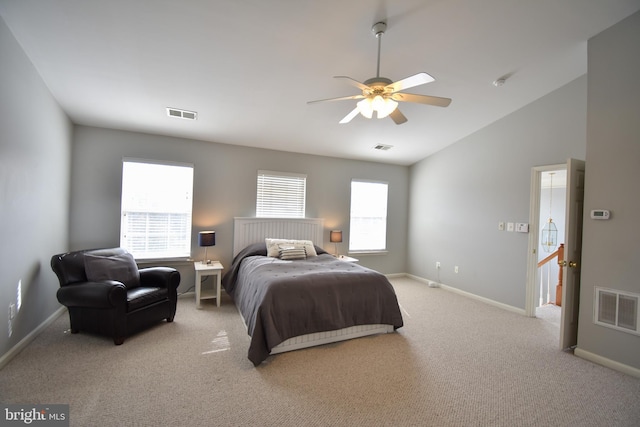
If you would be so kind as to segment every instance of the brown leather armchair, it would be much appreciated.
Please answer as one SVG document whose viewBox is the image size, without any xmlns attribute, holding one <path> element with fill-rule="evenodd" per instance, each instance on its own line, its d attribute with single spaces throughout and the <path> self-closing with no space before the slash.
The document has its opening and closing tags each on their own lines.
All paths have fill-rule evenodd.
<svg viewBox="0 0 640 427">
<path fill-rule="evenodd" d="M 171 323 L 175 316 L 177 300 L 177 288 L 180 283 L 180 274 L 177 270 L 167 267 L 154 267 L 138 269 L 132 256 L 123 248 L 111 248 L 77 251 L 54 255 L 51 260 L 51 267 L 59 279 L 60 287 L 57 292 L 57 300 L 67 307 L 69 312 L 71 334 L 82 331 L 112 336 L 116 345 L 122 344 L 125 338 L 164 319 Z"/>
</svg>

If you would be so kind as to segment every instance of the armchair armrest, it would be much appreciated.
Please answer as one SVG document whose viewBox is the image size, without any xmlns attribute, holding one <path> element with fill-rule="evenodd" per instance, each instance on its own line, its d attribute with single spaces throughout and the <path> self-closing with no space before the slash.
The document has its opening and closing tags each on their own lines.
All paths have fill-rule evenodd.
<svg viewBox="0 0 640 427">
<path fill-rule="evenodd" d="M 176 269 L 169 267 L 149 267 L 145 268 L 139 269 L 140 281 L 141 286 L 159 287 L 163 287 L 171 291 L 176 290 L 180 283 L 180 274 Z"/>
<path fill-rule="evenodd" d="M 72 306 L 99 308 L 108 308 L 115 307 L 119 305 L 125 306 L 127 301 L 127 294 L 125 286 L 120 282 L 111 280 L 100 282 L 79 282 L 58 288 L 57 297 L 59 302 L 67 307 Z"/>
</svg>

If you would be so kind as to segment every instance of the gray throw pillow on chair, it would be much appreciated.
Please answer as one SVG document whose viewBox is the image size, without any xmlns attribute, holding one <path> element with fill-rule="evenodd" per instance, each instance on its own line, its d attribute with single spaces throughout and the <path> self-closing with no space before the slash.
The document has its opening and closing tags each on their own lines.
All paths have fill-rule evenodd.
<svg viewBox="0 0 640 427">
<path fill-rule="evenodd" d="M 124 254 L 111 256 L 101 256 L 89 254 L 84 255 L 85 270 L 88 280 L 97 282 L 107 280 L 115 280 L 123 283 L 127 289 L 135 288 L 140 286 L 140 278 L 138 268 L 133 257 L 129 252 Z"/>
</svg>

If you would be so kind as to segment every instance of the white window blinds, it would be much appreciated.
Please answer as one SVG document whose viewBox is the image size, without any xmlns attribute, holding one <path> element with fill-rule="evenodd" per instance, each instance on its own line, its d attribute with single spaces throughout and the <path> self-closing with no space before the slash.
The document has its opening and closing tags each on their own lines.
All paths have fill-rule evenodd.
<svg viewBox="0 0 640 427">
<path fill-rule="evenodd" d="M 257 180 L 256 217 L 305 218 L 306 191 L 306 175 L 280 172 L 275 172 L 260 170 L 258 173 Z"/>
<path fill-rule="evenodd" d="M 137 259 L 181 258 L 190 256 L 191 244 L 193 165 L 156 163 L 140 160 L 124 159 L 123 163 L 121 213 L 121 227 L 120 246 L 126 249 Z"/>
</svg>

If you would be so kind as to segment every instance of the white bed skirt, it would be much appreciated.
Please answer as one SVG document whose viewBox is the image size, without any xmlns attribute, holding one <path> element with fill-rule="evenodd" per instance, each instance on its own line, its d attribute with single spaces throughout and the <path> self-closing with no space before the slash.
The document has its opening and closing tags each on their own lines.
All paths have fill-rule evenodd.
<svg viewBox="0 0 640 427">
<path fill-rule="evenodd" d="M 272 349 L 270 354 L 274 354 L 338 342 L 355 338 L 384 333 L 389 333 L 394 331 L 393 325 L 376 324 L 370 325 L 359 325 L 337 330 L 314 333 L 290 338 L 281 343 Z"/>
</svg>

